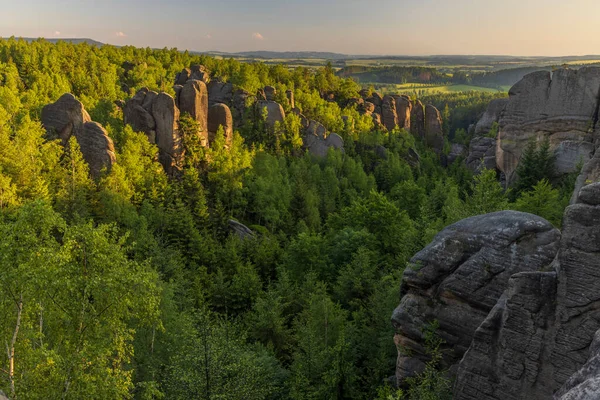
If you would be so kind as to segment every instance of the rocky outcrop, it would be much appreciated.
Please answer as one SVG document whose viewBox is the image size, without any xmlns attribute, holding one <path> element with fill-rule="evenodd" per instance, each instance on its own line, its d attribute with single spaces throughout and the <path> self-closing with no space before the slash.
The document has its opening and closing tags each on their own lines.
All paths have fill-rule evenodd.
<svg viewBox="0 0 600 400">
<path fill-rule="evenodd" d="M 397 127 L 398 123 L 398 117 L 396 111 L 396 102 L 393 96 L 386 95 L 382 101 L 382 112 L 381 116 L 382 122 L 388 131 L 392 131 Z"/>
<path fill-rule="evenodd" d="M 410 130 L 412 135 L 416 138 L 423 139 L 425 136 L 425 108 L 423 104 L 420 100 L 416 100 L 412 102 L 411 119 L 411 123 Z"/>
<path fill-rule="evenodd" d="M 249 92 L 241 89 L 236 89 L 233 94 L 232 105 L 231 110 L 235 129 L 243 126 L 246 112 L 247 109 L 252 107 L 256 100 L 256 96 L 251 96 Z"/>
<path fill-rule="evenodd" d="M 221 103 L 217 103 L 209 108 L 208 115 L 208 136 L 209 144 L 212 145 L 219 127 L 222 126 L 224 131 L 226 143 L 231 143 L 233 135 L 233 121 L 231 112 L 228 106 Z"/>
<path fill-rule="evenodd" d="M 159 149 L 159 160 L 168 173 L 173 173 L 181 160 L 182 150 L 182 136 L 179 127 L 180 112 L 173 97 L 166 93 L 160 93 L 155 99 L 152 104 L 152 114 L 155 120 L 156 128 L 156 143 Z"/>
<path fill-rule="evenodd" d="M 472 172 L 478 173 L 483 169 L 496 169 L 496 139 L 487 137 L 475 137 L 470 141 L 468 155 L 466 161 L 466 165 Z"/>
<path fill-rule="evenodd" d="M 529 74 L 511 88 L 508 101 L 499 119 L 499 130 L 497 146 L 497 167 L 505 173 L 509 181 L 514 181 L 514 174 L 523 150 L 530 140 L 549 140 L 552 150 L 556 150 L 556 168 L 558 175 L 573 172 L 578 163 L 589 160 L 594 151 L 594 130 L 598 117 L 600 85 L 600 67 L 585 67 L 578 70 L 560 69 L 553 73 L 542 71 Z"/>
<path fill-rule="evenodd" d="M 396 106 L 396 111 L 398 123 L 397 124 L 400 129 L 405 129 L 406 131 L 410 131 L 411 123 L 411 118 L 412 104 L 408 96 L 395 96 Z"/>
<path fill-rule="evenodd" d="M 193 79 L 189 79 L 183 87 L 177 99 L 181 113 L 187 113 L 197 122 L 198 130 L 198 134 L 201 138 L 202 143 L 206 145 L 208 141 L 208 91 L 205 83 L 201 81 Z"/>
<path fill-rule="evenodd" d="M 124 123 L 130 125 L 134 131 L 145 133 L 151 143 L 156 143 L 156 123 L 152 114 L 152 101 L 145 101 L 146 97 L 150 91 L 146 88 L 143 88 L 136 93 L 129 101 L 127 101 L 123 110 L 124 119 Z"/>
<path fill-rule="evenodd" d="M 554 395 L 554 399 L 593 399 L 597 397 L 584 397 L 597 392 L 600 379 L 600 364 L 598 360 L 597 332 L 600 328 L 600 284 L 597 278 L 600 267 L 600 182 L 583 186 L 577 198 L 577 202 L 566 209 L 563 219 L 562 237 L 556 260 L 542 271 L 512 276 L 508 289 L 476 332 L 473 342 L 460 364 L 455 387 L 455 400 L 548 399 Z"/>
<path fill-rule="evenodd" d="M 265 96 L 267 101 L 276 101 L 276 96 L 277 92 L 274 86 L 265 86 L 264 89 Z"/>
<path fill-rule="evenodd" d="M 192 73 L 190 69 L 188 68 L 184 68 L 183 70 L 176 75 L 175 82 L 176 85 L 185 85 Z"/>
<path fill-rule="evenodd" d="M 286 98 L 287 98 L 290 109 L 294 109 L 295 107 L 295 100 L 294 93 L 293 91 L 288 89 L 286 92 Z"/>
<path fill-rule="evenodd" d="M 106 130 L 100 124 L 93 122 L 82 104 L 71 94 L 67 93 L 62 96 L 54 103 L 45 106 L 42 111 L 42 124 L 46 130 L 49 139 L 60 139 L 65 146 L 73 135 L 78 143 L 83 157 L 89 167 L 91 175 L 96 178 L 100 176 L 101 172 L 105 169 L 108 171 L 116 161 L 114 145 Z"/>
<path fill-rule="evenodd" d="M 263 117 L 264 110 L 266 110 L 266 114 L 265 123 L 269 130 L 274 131 L 276 123 L 282 123 L 285 119 L 285 113 L 283 107 L 278 103 L 274 101 L 261 100 L 256 103 L 258 115 L 259 119 Z"/>
<path fill-rule="evenodd" d="M 255 233 L 251 229 L 237 221 L 233 220 L 229 220 L 228 223 L 230 231 L 235 234 L 238 238 L 242 240 L 251 239 L 255 237 Z"/>
<path fill-rule="evenodd" d="M 65 145 L 73 134 L 76 136 L 83 131 L 84 124 L 91 121 L 90 116 L 84 108 L 82 103 L 77 100 L 72 94 L 66 93 L 59 98 L 55 103 L 49 104 L 43 107 L 41 115 L 41 121 L 47 133 L 49 139 L 55 139 L 60 138 Z"/>
<path fill-rule="evenodd" d="M 209 82 L 207 86 L 208 94 L 208 100 L 209 106 L 219 103 L 226 104 L 227 106 L 231 106 L 233 101 L 233 85 L 228 82 L 222 82 L 218 79 L 214 79 Z"/>
<path fill-rule="evenodd" d="M 323 125 L 316 121 L 311 120 L 305 131 L 303 142 L 304 148 L 308 150 L 313 155 L 320 157 L 326 157 L 330 147 L 344 152 L 344 143 L 342 137 L 335 133 L 328 133 L 326 129 Z"/>
<path fill-rule="evenodd" d="M 401 291 L 402 297 L 400 304 L 392 316 L 392 322 L 396 331 L 395 341 L 398 346 L 399 354 L 396 375 L 399 383 L 416 372 L 412 367 L 424 364 L 428 359 L 425 348 L 424 331 L 431 322 L 439 321 L 438 335 L 446 342 L 442 348 L 443 362 L 444 367 L 456 367 L 471 344 L 476 331 L 488 316 L 507 287 L 510 277 L 521 272 L 535 272 L 547 267 L 555 257 L 559 248 L 560 232 L 542 218 L 529 214 L 512 211 L 504 211 L 491 214 L 469 218 L 450 226 L 437 235 L 433 242 L 413 257 L 404 272 Z"/>
<path fill-rule="evenodd" d="M 452 143 L 448 154 L 446 157 L 446 163 L 447 165 L 451 165 L 458 159 L 462 157 L 466 157 L 468 149 L 464 145 L 457 143 Z"/>
<path fill-rule="evenodd" d="M 113 143 L 106 130 L 98 122 L 86 122 L 81 133 L 76 136 L 78 142 L 84 159 L 89 166 L 91 175 L 95 177 L 99 176 L 105 167 L 108 171 L 116 161 L 115 151 Z"/>
<path fill-rule="evenodd" d="M 486 110 L 481 118 L 475 126 L 474 134 L 477 136 L 484 136 L 488 135 L 492 128 L 494 123 L 498 123 L 502 114 L 508 103 L 509 99 L 507 98 L 501 98 L 499 99 L 495 99 L 490 102 Z"/>
<path fill-rule="evenodd" d="M 437 108 L 432 105 L 427 105 L 425 111 L 425 141 L 427 145 L 433 149 L 436 153 L 441 154 L 444 146 L 444 135 L 442 125 L 442 120 L 441 115 Z"/>
<path fill-rule="evenodd" d="M 191 74 L 190 72 L 190 74 L 189 79 L 203 81 L 201 82 L 208 83 L 210 79 L 210 75 L 208 71 L 205 66 L 201 65 L 194 65 L 190 67 Z"/>
</svg>

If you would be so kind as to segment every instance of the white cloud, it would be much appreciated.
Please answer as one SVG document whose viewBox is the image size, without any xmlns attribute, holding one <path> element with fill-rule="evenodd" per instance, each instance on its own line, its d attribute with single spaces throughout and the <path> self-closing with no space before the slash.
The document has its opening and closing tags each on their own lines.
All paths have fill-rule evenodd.
<svg viewBox="0 0 600 400">
<path fill-rule="evenodd" d="M 264 39 L 263 35 L 257 32 L 256 32 L 252 34 L 252 37 L 257 40 L 264 40 Z"/>
<path fill-rule="evenodd" d="M 125 37 L 127 36 L 124 32 L 120 31 L 118 32 L 117 32 L 114 34 L 118 37 Z"/>
<path fill-rule="evenodd" d="M 61 34 L 61 32 L 59 31 L 55 31 L 54 34 L 54 36 L 60 36 Z"/>
<path fill-rule="evenodd" d="M 208 34 L 206 34 L 205 37 L 207 39 L 212 39 L 212 35 Z"/>
</svg>

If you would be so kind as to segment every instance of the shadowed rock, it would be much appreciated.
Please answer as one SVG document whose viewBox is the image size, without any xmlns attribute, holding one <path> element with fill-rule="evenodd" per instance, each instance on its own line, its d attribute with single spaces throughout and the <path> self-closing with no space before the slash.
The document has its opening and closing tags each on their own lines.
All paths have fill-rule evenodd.
<svg viewBox="0 0 600 400">
<path fill-rule="evenodd" d="M 205 144 L 208 140 L 208 94 L 207 88 L 204 82 L 197 80 L 189 80 L 182 88 L 178 102 L 181 113 L 188 113 L 198 124 L 198 133 Z"/>
<path fill-rule="evenodd" d="M 173 173 L 175 168 L 180 161 L 182 149 L 181 144 L 182 137 L 179 128 L 179 122 L 180 112 L 176 105 L 173 97 L 165 93 L 160 93 L 153 103 L 152 112 L 156 125 L 156 143 L 159 149 L 159 160 L 168 173 Z"/>
<path fill-rule="evenodd" d="M 215 79 L 216 80 L 211 80 L 207 86 L 208 92 L 208 100 L 209 106 L 219 103 L 227 104 L 227 106 L 231 106 L 233 99 L 233 85 L 228 82 L 221 82 Z"/>
<path fill-rule="evenodd" d="M 396 111 L 396 102 L 393 96 L 386 95 L 382 101 L 382 122 L 388 131 L 391 131 L 395 129 L 398 123 L 398 117 Z"/>
<path fill-rule="evenodd" d="M 411 118 L 412 104 L 410 100 L 407 96 L 395 96 L 397 120 L 397 124 L 400 129 L 404 129 L 410 132 Z"/>
<path fill-rule="evenodd" d="M 84 108 L 82 103 L 75 98 L 72 94 L 66 93 L 59 98 L 55 103 L 49 104 L 43 107 L 41 115 L 41 120 L 42 124 L 46 130 L 48 138 L 53 139 L 60 138 L 65 145 L 72 135 L 76 135 L 82 132 L 84 124 L 91 121 L 90 116 Z"/>
<path fill-rule="evenodd" d="M 442 127 L 442 120 L 441 115 L 437 108 L 432 105 L 427 105 L 425 111 L 425 138 L 426 144 L 432 148 L 436 153 L 441 154 L 444 146 L 444 135 Z"/>
<path fill-rule="evenodd" d="M 439 335 L 445 342 L 442 350 L 444 367 L 457 366 L 470 345 L 477 329 L 487 317 L 507 287 L 510 276 L 520 272 L 538 271 L 551 263 L 559 248 L 560 232 L 545 220 L 534 215 L 512 211 L 503 211 L 496 213 L 468 218 L 445 229 L 437 235 L 434 241 L 414 256 L 404 272 L 401 291 L 403 297 L 392 318 L 392 322 L 396 331 L 395 341 L 399 349 L 397 379 L 401 383 L 412 373 L 403 366 L 420 364 L 409 359 L 413 358 L 424 363 L 428 361 L 425 349 L 424 329 L 435 319 L 439 322 Z"/>
<path fill-rule="evenodd" d="M 259 117 L 262 117 L 265 109 L 266 111 L 266 116 L 265 123 L 268 128 L 273 131 L 277 122 L 282 124 L 285 118 L 285 113 L 282 106 L 278 103 L 271 101 L 262 100 L 257 102 L 257 109 L 259 113 Z"/>
<path fill-rule="evenodd" d="M 267 101 L 276 101 L 276 96 L 277 92 L 275 88 L 272 86 L 265 86 L 264 90 L 265 96 Z"/>
<path fill-rule="evenodd" d="M 226 143 L 231 143 L 233 135 L 233 123 L 231 111 L 227 105 L 218 103 L 209 108 L 208 117 L 208 134 L 209 144 L 212 145 L 219 127 L 223 127 Z"/>
<path fill-rule="evenodd" d="M 411 134 L 416 138 L 424 139 L 425 135 L 425 108 L 423 104 L 420 100 L 416 100 L 412 102 L 411 119 Z"/>
<path fill-rule="evenodd" d="M 308 150 L 313 155 L 320 157 L 326 157 L 330 147 L 344 152 L 344 143 L 342 137 L 335 133 L 328 133 L 326 129 L 323 125 L 316 121 L 311 120 L 303 138 L 303 142 L 304 148 Z"/>
<path fill-rule="evenodd" d="M 286 92 L 286 96 L 288 100 L 289 105 L 291 109 L 295 108 L 295 102 L 294 93 L 293 91 L 288 89 Z"/>
<path fill-rule="evenodd" d="M 81 133 L 76 135 L 83 157 L 89 166 L 91 175 L 95 177 L 99 177 L 101 172 L 105 167 L 108 172 L 116 161 L 114 145 L 106 130 L 98 122 L 86 122 Z"/>
<path fill-rule="evenodd" d="M 180 72 L 176 75 L 175 84 L 178 85 L 182 85 L 183 87 L 190 77 L 192 73 L 190 69 L 189 68 L 185 68 Z"/>
<path fill-rule="evenodd" d="M 507 98 L 501 98 L 499 99 L 495 99 L 490 102 L 485 112 L 481 118 L 476 124 L 474 133 L 478 136 L 484 136 L 488 134 L 491 130 L 494 123 L 498 123 L 502 114 L 508 103 L 509 99 Z"/>
<path fill-rule="evenodd" d="M 126 102 L 123 113 L 124 119 L 124 123 L 130 125 L 134 131 L 145 133 L 151 143 L 155 143 L 156 132 L 155 131 L 156 126 L 154 118 L 151 114 L 152 109 L 147 109 L 142 106 L 142 104 L 148 104 L 145 101 L 146 97 L 149 92 L 145 87 L 136 93 L 130 100 Z"/>
<path fill-rule="evenodd" d="M 467 166 L 472 172 L 479 173 L 483 169 L 496 169 L 496 139 L 485 137 L 476 137 L 471 140 L 469 147 L 469 152 L 466 161 Z"/>
</svg>

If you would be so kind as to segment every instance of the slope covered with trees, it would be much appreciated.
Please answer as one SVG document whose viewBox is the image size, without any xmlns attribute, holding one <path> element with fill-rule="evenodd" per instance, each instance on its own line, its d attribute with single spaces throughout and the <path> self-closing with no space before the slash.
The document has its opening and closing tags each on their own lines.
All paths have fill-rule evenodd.
<svg viewBox="0 0 600 400">
<path fill-rule="evenodd" d="M 495 171 L 485 171 L 475 178 L 460 159 L 445 169 L 438 156 L 406 131 L 374 129 L 372 119 L 346 104 L 361 89 L 355 82 L 337 77 L 329 67 L 313 70 L 215 59 L 167 49 L 158 50 L 33 41 L 0 40 L 0 335 L 8 350 L 0 353 L 0 388 L 13 398 L 260 399 L 343 399 L 388 398 L 393 392 L 384 381 L 393 374 L 397 351 L 389 318 L 399 299 L 400 278 L 407 260 L 445 226 L 464 217 L 509 208 L 548 212 L 548 200 L 563 208 L 567 198 L 540 177 L 525 177 L 519 192 L 511 196 L 502 190 Z M 296 108 L 345 139 L 345 154 L 332 149 L 321 159 L 302 151 L 298 116 L 288 112 L 282 136 L 275 138 L 251 123 L 242 126 L 227 147 L 221 131 L 211 149 L 200 148 L 183 132 L 187 161 L 177 176 L 167 176 L 157 158 L 158 149 L 142 134 L 124 125 L 122 111 L 113 102 L 129 98 L 142 87 L 173 94 L 172 82 L 177 72 L 193 64 L 202 64 L 214 75 L 252 93 L 269 84 L 283 97 L 289 88 L 295 92 Z M 76 140 L 64 145 L 47 139 L 40 122 L 41 108 L 67 92 L 73 93 L 113 139 L 117 159 L 111 170 L 92 180 Z M 462 98 L 454 129 L 475 122 L 481 99 Z M 413 399 L 443 388 L 429 370 L 407 393 Z M 239 220 L 253 230 L 253 236 L 243 238 L 229 231 L 229 219 Z M 323 100 L 321 93 L 334 93 L 336 101 Z M 417 163 L 410 155 L 415 149 L 421 155 Z M 531 157 L 545 156 L 532 148 Z"/>
</svg>

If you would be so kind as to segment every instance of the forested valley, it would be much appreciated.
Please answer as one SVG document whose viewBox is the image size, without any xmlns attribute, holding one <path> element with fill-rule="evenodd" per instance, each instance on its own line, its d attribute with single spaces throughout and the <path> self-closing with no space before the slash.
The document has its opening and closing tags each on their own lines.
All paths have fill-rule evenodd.
<svg viewBox="0 0 600 400">
<path fill-rule="evenodd" d="M 12 399 L 448 399 L 451 383 L 437 367 L 439 342 L 433 325 L 427 335 L 432 357 L 427 369 L 398 392 L 392 383 L 398 351 L 390 318 L 400 299 L 401 277 L 408 260 L 446 226 L 467 217 L 507 209 L 526 211 L 542 216 L 558 227 L 572 193 L 576 173 L 554 180 L 552 156 L 547 144 L 528 146 L 519 165 L 517 183 L 507 191 L 494 168 L 474 172 L 465 165 L 464 156 L 448 157 L 454 144 L 469 145 L 472 128 L 493 98 L 506 96 L 479 92 L 429 95 L 422 100 L 443 111 L 444 149 L 436 151 L 406 130 L 378 125 L 351 101 L 362 88 L 354 80 L 338 77 L 331 67 L 293 68 L 194 55 L 174 49 L 152 49 L 0 39 L 0 335 L 4 351 L 0 352 L 0 389 Z M 173 85 L 178 72 L 193 65 L 203 65 L 211 77 L 253 94 L 271 85 L 287 116 L 274 133 L 250 107 L 228 140 L 221 128 L 209 148 L 199 144 L 188 116 L 182 115 L 184 161 L 168 174 L 159 161 L 158 147 L 124 121 L 120 100 L 127 101 L 143 88 L 175 95 Z M 91 119 L 103 125 L 114 144 L 116 163 L 93 177 L 76 140 L 50 139 L 40 121 L 43 107 L 55 101 L 70 92 L 83 104 Z M 322 158 L 304 150 L 301 119 L 285 96 L 292 90 L 297 110 L 343 138 L 343 152 L 331 147 Z M 243 233 L 231 228 L 243 224 Z"/>
</svg>

